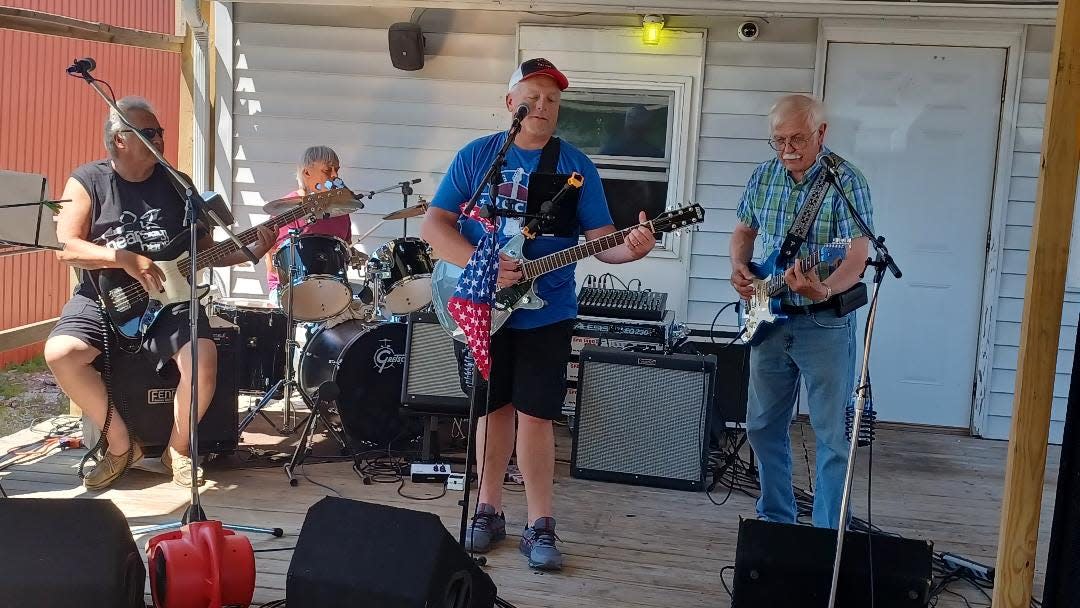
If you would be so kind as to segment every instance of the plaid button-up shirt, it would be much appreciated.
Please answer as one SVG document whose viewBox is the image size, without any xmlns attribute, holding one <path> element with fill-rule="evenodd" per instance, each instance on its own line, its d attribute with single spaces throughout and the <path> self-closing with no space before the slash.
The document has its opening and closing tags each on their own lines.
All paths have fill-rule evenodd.
<svg viewBox="0 0 1080 608">
<path fill-rule="evenodd" d="M 814 164 L 805 174 L 802 182 L 796 183 L 779 158 L 775 157 L 759 165 L 750 178 L 737 209 L 737 217 L 744 224 L 758 232 L 756 247 L 762 259 L 780 248 L 820 173 L 825 170 L 820 158 L 830 151 L 823 146 Z M 847 206 L 834 187 L 830 186 L 814 223 L 808 233 L 806 241 L 799 250 L 798 257 L 803 260 L 813 251 L 837 238 L 852 239 L 865 235 L 853 218 Z M 840 181 L 843 189 L 869 227 L 873 229 L 870 191 L 866 179 L 851 163 L 845 162 L 840 168 Z M 800 295 L 785 291 L 782 302 L 799 306 L 810 305 L 813 301 Z M 832 270 L 823 265 L 818 268 L 819 276 L 824 280 Z"/>
</svg>

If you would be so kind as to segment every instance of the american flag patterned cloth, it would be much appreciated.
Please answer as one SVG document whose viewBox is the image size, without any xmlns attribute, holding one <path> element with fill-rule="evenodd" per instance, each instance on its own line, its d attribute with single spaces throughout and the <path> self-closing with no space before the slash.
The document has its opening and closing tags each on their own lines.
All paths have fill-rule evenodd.
<svg viewBox="0 0 1080 608">
<path fill-rule="evenodd" d="M 499 268 L 499 263 L 496 230 L 490 229 L 485 232 L 472 256 L 463 270 L 454 293 L 448 302 L 449 313 L 464 333 L 477 370 L 486 381 L 490 379 L 491 359 L 490 351 L 491 317 Z"/>
</svg>

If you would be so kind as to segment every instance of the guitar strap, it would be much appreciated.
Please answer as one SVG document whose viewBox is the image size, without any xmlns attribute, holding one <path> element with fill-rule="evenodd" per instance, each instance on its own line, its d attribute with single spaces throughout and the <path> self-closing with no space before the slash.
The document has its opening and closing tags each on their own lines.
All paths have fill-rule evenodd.
<svg viewBox="0 0 1080 608">
<path fill-rule="evenodd" d="M 542 149 L 539 162 L 536 173 L 544 173 L 553 174 L 557 172 L 557 166 L 560 154 L 561 142 L 559 138 L 552 136 Z"/>
<path fill-rule="evenodd" d="M 786 267 L 796 256 L 801 247 L 805 242 L 811 226 L 815 222 L 829 187 L 828 172 L 823 167 L 812 185 L 808 198 L 785 237 L 776 263 L 778 267 Z M 828 156 L 832 156 L 839 161 L 843 161 L 840 157 L 830 152 Z"/>
</svg>

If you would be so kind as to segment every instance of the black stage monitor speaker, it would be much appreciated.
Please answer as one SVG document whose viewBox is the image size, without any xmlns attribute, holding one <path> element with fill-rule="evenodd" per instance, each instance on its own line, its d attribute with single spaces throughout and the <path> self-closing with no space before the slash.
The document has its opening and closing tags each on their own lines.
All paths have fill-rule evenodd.
<svg viewBox="0 0 1080 608">
<path fill-rule="evenodd" d="M 389 50 L 393 66 L 401 70 L 414 71 L 422 69 L 424 65 L 425 38 L 419 24 L 408 22 L 393 23 L 388 31 Z"/>
<path fill-rule="evenodd" d="M 709 414 L 711 408 L 716 364 L 716 356 L 652 354 L 588 346 L 581 351 L 571 472 L 574 477 L 697 491 L 704 487 L 708 442 Z"/>
<path fill-rule="evenodd" d="M 381 608 L 490 608 L 495 602 L 496 586 L 451 536 L 438 517 L 433 514 L 327 496 L 309 509 L 289 567 L 286 583 L 286 598 L 289 608 L 351 608 L 357 606 L 377 606 Z"/>
<path fill-rule="evenodd" d="M 66 499 L 13 498 L 0 500 L 0 537 L 3 547 L 0 551 L 0 606 L 46 608 L 66 608 L 70 606 L 93 606 L 125 608 L 144 608 L 145 568 L 124 516 L 112 502 L 104 499 Z"/>
<path fill-rule="evenodd" d="M 419 412 L 467 417 L 469 405 L 469 396 L 462 390 L 455 351 L 454 340 L 442 327 L 433 313 L 413 313 L 409 317 L 403 387 L 401 401 L 404 408 Z"/>
<path fill-rule="evenodd" d="M 740 524 L 736 557 L 732 608 L 827 608 L 836 544 L 836 530 L 744 519 Z M 933 543 L 881 535 L 873 535 L 874 603 L 869 599 L 870 581 L 867 534 L 848 532 L 845 537 L 836 607 L 841 608 L 911 608 L 927 606 L 932 578 Z"/>
<path fill-rule="evenodd" d="M 179 371 L 172 361 L 158 374 L 152 361 L 140 354 L 133 355 L 119 349 L 112 349 L 112 367 L 116 396 L 125 398 L 126 420 L 132 431 L 142 443 L 146 456 L 158 456 L 168 443 L 173 423 L 173 403 L 176 388 L 179 382 Z M 237 365 L 240 358 L 240 342 L 237 326 L 212 318 L 212 337 L 218 349 L 218 363 L 217 386 L 210 406 L 199 425 L 199 453 L 228 453 L 236 450 L 239 439 Z"/>
<path fill-rule="evenodd" d="M 1047 560 L 1043 604 L 1044 608 L 1080 608 L 1080 357 L 1074 357 L 1070 387 L 1063 431 L 1055 504 Z M 1077 336 L 1077 348 L 1080 348 L 1080 332 Z"/>
</svg>

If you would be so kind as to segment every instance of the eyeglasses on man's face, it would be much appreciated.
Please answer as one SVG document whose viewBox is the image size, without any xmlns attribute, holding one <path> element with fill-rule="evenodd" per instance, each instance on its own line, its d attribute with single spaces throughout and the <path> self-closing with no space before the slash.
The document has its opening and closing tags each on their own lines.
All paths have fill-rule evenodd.
<svg viewBox="0 0 1080 608">
<path fill-rule="evenodd" d="M 152 140 L 155 136 L 163 138 L 164 132 L 164 127 L 145 127 L 137 130 L 147 139 Z M 120 132 L 132 132 L 135 130 L 129 129 L 125 129 Z"/>
<path fill-rule="evenodd" d="M 788 137 L 773 137 L 768 140 L 770 147 L 777 151 L 783 151 L 789 145 L 795 150 L 800 150 L 806 146 L 813 137 L 813 133 L 808 134 L 798 134 Z"/>
</svg>

